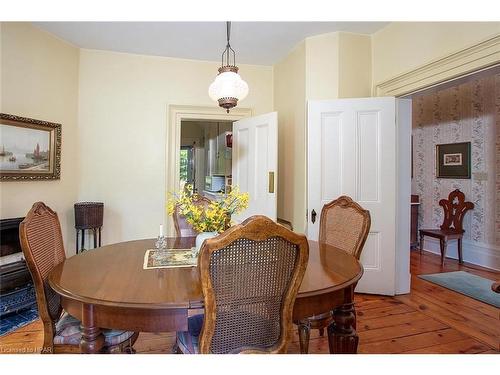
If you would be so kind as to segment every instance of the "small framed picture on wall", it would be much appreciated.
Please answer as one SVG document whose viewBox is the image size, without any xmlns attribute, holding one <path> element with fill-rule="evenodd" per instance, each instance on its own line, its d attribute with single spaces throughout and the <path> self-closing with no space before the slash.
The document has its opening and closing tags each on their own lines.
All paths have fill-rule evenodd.
<svg viewBox="0 0 500 375">
<path fill-rule="evenodd" d="M 440 144 L 436 145 L 436 178 L 442 178 L 469 179 L 471 178 L 471 142 L 461 142 L 463 143 Z"/>
</svg>

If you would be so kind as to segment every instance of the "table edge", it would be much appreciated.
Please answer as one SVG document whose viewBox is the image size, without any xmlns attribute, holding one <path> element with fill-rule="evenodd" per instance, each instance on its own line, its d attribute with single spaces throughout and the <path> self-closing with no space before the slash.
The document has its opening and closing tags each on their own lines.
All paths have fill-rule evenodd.
<svg viewBox="0 0 500 375">
<path fill-rule="evenodd" d="M 85 304 L 104 306 L 117 308 L 138 309 L 149 309 L 153 310 L 172 309 L 181 309 L 198 308 L 199 306 L 203 306 L 203 299 L 199 300 L 188 301 L 184 303 L 138 303 L 106 301 L 89 297 L 75 295 L 69 291 L 62 288 L 56 283 L 53 280 L 56 269 L 60 268 L 64 263 L 64 261 L 59 264 L 49 273 L 48 282 L 50 287 L 58 294 L 62 297 Z M 320 296 L 324 294 L 331 293 L 344 289 L 358 282 L 361 278 L 364 272 L 364 268 L 358 259 L 351 255 L 357 264 L 360 271 L 352 278 L 341 284 L 326 288 L 313 291 L 300 293 L 300 290 L 297 294 L 296 299 Z M 123 241 L 126 242 L 133 242 L 138 241 L 149 240 L 151 239 L 138 239 L 140 240 Z M 308 240 L 308 242 L 319 242 L 312 240 Z"/>
</svg>

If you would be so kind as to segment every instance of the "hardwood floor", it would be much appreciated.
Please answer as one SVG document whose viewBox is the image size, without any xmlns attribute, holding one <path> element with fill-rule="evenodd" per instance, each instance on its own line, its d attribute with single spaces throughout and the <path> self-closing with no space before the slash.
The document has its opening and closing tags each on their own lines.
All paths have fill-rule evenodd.
<svg viewBox="0 0 500 375">
<path fill-rule="evenodd" d="M 447 259 L 445 267 L 441 268 L 439 256 L 424 252 L 422 256 L 416 251 L 412 251 L 411 258 L 412 286 L 410 294 L 392 297 L 356 294 L 357 328 L 360 338 L 359 353 L 471 353 L 498 354 L 500 349 L 500 309 L 420 279 L 415 275 L 462 270 L 493 280 L 500 280 L 500 273 L 477 266 L 468 264 L 461 266 L 455 260 Z M 0 353 L 35 353 L 42 343 L 42 326 L 39 320 L 10 334 L 0 338 Z M 169 353 L 175 339 L 175 333 L 142 333 L 134 346 L 138 353 Z M 328 353 L 327 337 L 319 337 L 319 330 L 312 330 L 309 348 L 310 353 Z M 299 353 L 298 334 L 294 328 L 292 342 L 289 348 L 289 353 Z"/>
</svg>

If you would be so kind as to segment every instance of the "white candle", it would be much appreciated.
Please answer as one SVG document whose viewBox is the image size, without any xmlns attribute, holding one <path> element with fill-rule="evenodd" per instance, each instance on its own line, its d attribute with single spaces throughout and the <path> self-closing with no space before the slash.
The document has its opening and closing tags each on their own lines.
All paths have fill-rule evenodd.
<svg viewBox="0 0 500 375">
<path fill-rule="evenodd" d="M 163 237 L 163 226 L 164 225 L 160 224 L 160 237 Z"/>
</svg>

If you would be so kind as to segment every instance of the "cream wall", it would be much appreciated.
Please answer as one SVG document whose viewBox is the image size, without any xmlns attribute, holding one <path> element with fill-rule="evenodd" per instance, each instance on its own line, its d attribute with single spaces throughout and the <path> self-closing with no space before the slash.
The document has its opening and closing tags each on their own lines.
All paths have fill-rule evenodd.
<svg viewBox="0 0 500 375">
<path fill-rule="evenodd" d="M 306 53 L 305 42 L 300 42 L 285 59 L 273 66 L 274 78 L 274 109 L 278 114 L 278 217 L 292 222 L 295 231 L 301 232 L 305 231 L 305 214 L 306 206 L 305 197 L 306 185 L 305 172 L 306 168 L 305 127 L 306 101 L 305 97 L 306 93 Z"/>
<path fill-rule="evenodd" d="M 78 49 L 26 23 L 9 23 L 3 22 L 1 26 L 1 112 L 48 121 L 62 124 L 61 179 L 50 181 L 10 181 L 0 182 L 0 196 L 1 218 L 24 217 L 35 201 L 43 201 L 59 214 L 67 254 L 74 254 L 74 220 L 73 205 L 77 198 L 78 178 L 77 147 L 78 149 L 77 134 L 78 77 L 79 55 Z"/>
<path fill-rule="evenodd" d="M 157 236 L 159 224 L 165 221 L 167 104 L 207 106 L 215 106 L 206 93 L 217 72 L 218 63 L 90 50 L 80 50 L 79 117 L 80 167 L 78 200 L 101 200 L 105 204 L 103 235 L 103 242 L 108 243 Z M 273 111 L 273 67 L 241 65 L 240 72 L 251 88 L 248 97 L 238 106 L 251 108 L 254 115 Z"/>
<path fill-rule="evenodd" d="M 307 198 L 307 129 L 306 125 L 307 101 L 333 99 L 344 97 L 369 96 L 371 88 L 371 45 L 369 36 L 346 33 L 329 33 L 308 38 L 298 44 L 286 58 L 274 66 L 274 97 L 275 109 L 278 113 L 279 131 L 279 162 L 278 201 L 278 217 L 292 222 L 294 230 L 305 233 L 307 222 L 306 218 Z"/>
<path fill-rule="evenodd" d="M 369 35 L 364 35 L 349 33 L 339 33 L 339 58 L 338 98 L 344 98 L 367 97 L 371 96 L 372 71 L 371 38 Z"/>
<path fill-rule="evenodd" d="M 398 75 L 416 68 L 433 60 L 440 58 L 500 33 L 500 22 L 394 22 L 372 35 L 373 83 L 377 84 Z"/>
<path fill-rule="evenodd" d="M 339 89 L 339 33 L 335 32 L 311 37 L 305 39 L 306 83 L 306 100 L 316 100 L 337 98 Z"/>
</svg>

